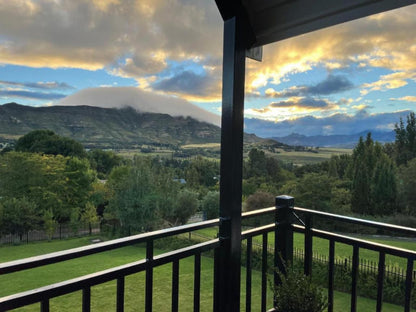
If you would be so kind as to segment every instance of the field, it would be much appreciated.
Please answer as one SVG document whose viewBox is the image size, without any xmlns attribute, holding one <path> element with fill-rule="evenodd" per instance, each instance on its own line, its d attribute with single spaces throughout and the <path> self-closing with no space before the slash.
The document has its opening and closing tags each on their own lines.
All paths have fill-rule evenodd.
<svg viewBox="0 0 416 312">
<path fill-rule="evenodd" d="M 14 273 L 4 276 L 0 276 L 0 297 L 94 272 L 141 259 L 145 257 L 145 249 L 141 246 L 130 246 L 116 250 L 26 271 Z M 5 247 L 0 247 L 0 262 L 8 261 L 89 244 L 92 237 L 59 241 L 32 243 L 34 244 Z M 154 276 L 154 311 L 170 311 L 171 271 L 171 265 L 166 265 L 155 269 Z M 193 258 L 188 258 L 180 261 L 180 311 L 192 311 L 193 279 Z M 126 302 L 125 311 L 140 311 L 144 309 L 144 272 L 126 277 Z M 110 282 L 92 288 L 92 311 L 115 311 L 115 302 L 116 286 L 115 282 Z M 201 311 L 212 311 L 213 261 L 210 257 L 202 257 L 201 288 Z M 81 292 L 56 298 L 51 300 L 51 311 L 81 311 Z M 259 311 L 260 286 L 260 272 L 253 272 L 253 311 Z M 335 297 L 335 311 L 340 312 L 347 311 L 350 298 L 348 294 L 336 292 Z M 375 301 L 363 298 L 358 298 L 358 311 L 375 311 Z M 242 293 L 241 310 L 244 310 L 245 271 L 242 267 Z M 402 311 L 403 308 L 385 303 L 383 311 Z M 39 305 L 31 305 L 17 311 L 39 311 Z M 271 295 L 268 293 L 269 305 L 271 307 Z"/>
<path fill-rule="evenodd" d="M 331 155 L 351 154 L 353 149 L 337 148 L 305 148 L 305 150 L 286 149 L 279 148 L 271 149 L 253 144 L 247 144 L 244 148 L 245 152 L 244 157 L 248 157 L 248 153 L 251 148 L 258 148 L 264 150 L 267 156 L 275 157 L 280 160 L 287 163 L 292 163 L 298 166 L 308 164 L 318 163 L 330 159 Z M 152 147 L 148 149 L 145 145 L 146 152 L 139 148 L 135 149 L 125 149 L 117 150 L 118 154 L 131 159 L 134 155 L 149 156 L 157 156 L 165 158 L 176 158 L 180 159 L 191 158 L 199 155 L 212 160 L 218 160 L 220 156 L 219 152 L 220 148 L 220 143 L 207 143 L 205 144 L 194 144 L 182 145 L 179 150 L 173 150 L 166 147 Z"/>
<path fill-rule="evenodd" d="M 312 149 L 312 151 L 286 151 L 282 149 L 278 149 L 278 154 L 273 153 L 269 155 L 276 155 L 276 158 L 285 162 L 291 162 L 296 165 L 301 165 L 321 162 L 330 159 L 331 155 L 350 154 L 352 153 L 352 149 L 334 148 L 321 148 L 317 149 Z"/>
</svg>

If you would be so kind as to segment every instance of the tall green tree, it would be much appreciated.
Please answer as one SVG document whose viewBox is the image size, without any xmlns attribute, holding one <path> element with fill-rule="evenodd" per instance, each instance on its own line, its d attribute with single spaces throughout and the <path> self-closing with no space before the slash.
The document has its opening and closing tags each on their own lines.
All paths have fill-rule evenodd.
<svg viewBox="0 0 416 312">
<path fill-rule="evenodd" d="M 416 177 L 416 158 L 410 160 L 407 164 L 399 167 L 398 181 L 399 187 L 399 199 L 400 203 L 403 208 L 403 212 L 411 215 L 416 216 Z"/>
<path fill-rule="evenodd" d="M 32 153 L 10 152 L 0 156 L 0 196 L 6 198 L 26 198 L 30 201 L 36 204 L 41 215 L 45 212 L 51 210 L 55 220 L 61 223 L 69 220 L 72 209 L 79 209 L 84 207 L 89 197 L 92 183 L 95 178 L 94 174 L 89 168 L 89 162 L 85 159 L 81 160 L 74 157 L 69 157 Z"/>
<path fill-rule="evenodd" d="M 372 215 L 391 214 L 397 212 L 397 194 L 396 173 L 394 164 L 384 151 L 382 147 L 378 142 L 374 142 L 371 137 L 371 133 L 369 133 L 365 141 L 361 137 L 353 152 L 350 171 L 351 179 L 351 208 L 353 212 Z"/>
<path fill-rule="evenodd" d="M 35 229 L 40 228 L 41 224 L 41 220 L 36 204 L 32 202 L 25 197 L 20 198 L 2 198 L 0 202 L 1 209 L 3 213 L 3 218 L 2 216 L 3 224 L 1 228 L 0 227 L 0 232 L 7 234 L 9 233 L 13 234 L 17 234 L 20 236 L 20 240 L 22 240 L 24 234 L 31 230 Z"/>
<path fill-rule="evenodd" d="M 397 165 L 405 165 L 410 160 L 416 157 L 416 117 L 414 112 L 411 112 L 407 117 L 406 127 L 401 117 L 399 124 L 396 124 L 394 130 L 396 134 L 395 145 L 395 151 L 396 161 Z"/>
<path fill-rule="evenodd" d="M 60 136 L 56 134 L 50 130 L 35 130 L 30 132 L 18 139 L 15 146 L 15 151 L 37 153 L 68 156 L 82 158 L 86 157 L 86 153 L 82 144 L 72 139 L 65 137 Z"/>
</svg>

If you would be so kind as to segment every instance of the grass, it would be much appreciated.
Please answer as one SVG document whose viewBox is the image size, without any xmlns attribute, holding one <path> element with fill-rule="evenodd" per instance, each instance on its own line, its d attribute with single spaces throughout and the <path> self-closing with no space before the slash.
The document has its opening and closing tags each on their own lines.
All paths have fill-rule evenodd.
<svg viewBox="0 0 416 312">
<path fill-rule="evenodd" d="M 220 143 L 206 143 L 202 144 L 191 144 L 183 145 L 180 147 L 184 149 L 195 148 L 208 148 L 219 149 L 220 147 Z"/>
<path fill-rule="evenodd" d="M 395 238 L 376 238 L 369 236 L 360 236 L 356 235 L 357 238 L 371 241 L 400 248 L 411 250 L 416 250 L 416 241 L 412 240 Z M 314 253 L 327 256 L 329 253 L 329 244 L 328 240 L 314 237 L 313 240 L 313 249 Z M 340 259 L 344 259 L 352 256 L 352 246 L 340 243 L 335 243 L 335 256 Z M 386 265 L 400 267 L 398 268 L 406 269 L 407 264 L 407 260 L 396 256 L 386 255 Z M 360 249 L 360 258 L 378 263 L 379 253 L 370 250 Z M 304 249 L 304 235 L 299 233 L 294 233 L 294 248 L 300 249 Z M 216 237 L 217 230 L 214 228 L 206 228 L 196 232 L 206 237 L 212 238 Z M 268 245 L 274 245 L 274 233 L 269 233 L 268 240 Z M 254 241 L 261 244 L 262 240 L 261 236 L 254 237 Z"/>
<path fill-rule="evenodd" d="M 321 162 L 329 159 L 332 155 L 351 154 L 353 149 L 333 148 L 319 148 L 319 150 L 313 150 L 318 152 L 317 153 L 313 152 L 303 151 L 286 151 L 282 149 L 279 149 L 279 154 L 270 154 L 276 157 L 276 158 L 285 162 L 291 162 L 297 165 L 311 164 Z"/>
<path fill-rule="evenodd" d="M 0 297 L 50 284 L 138 260 L 145 257 L 145 249 L 141 246 L 129 246 L 115 250 L 16 273 L 0 276 Z M 41 242 L 24 245 L 0 247 L 0 262 L 4 262 L 60 250 L 82 246 L 90 243 L 91 237 L 48 242 Z M 153 297 L 154 311 L 170 311 L 171 293 L 171 264 L 154 268 L 154 292 Z M 143 272 L 126 277 L 125 311 L 139 311 L 144 310 L 144 296 L 145 274 Z M 193 293 L 193 257 L 180 260 L 180 311 L 192 311 Z M 114 311 L 116 302 L 116 282 L 112 281 L 92 288 L 92 311 Z M 212 311 L 213 285 L 213 259 L 206 257 L 202 257 L 201 286 L 201 311 Z M 81 311 L 81 291 L 67 295 L 58 297 L 51 300 L 51 311 Z M 252 276 L 253 294 L 252 311 L 258 311 L 260 306 L 260 273 L 255 271 Z M 339 292 L 335 292 L 335 311 L 340 312 L 348 310 L 351 295 Z M 376 301 L 358 297 L 358 311 L 373 311 Z M 242 283 L 241 310 L 245 310 L 245 269 L 242 268 Z M 385 312 L 402 311 L 402 307 L 389 304 L 382 305 Z M 20 311 L 39 311 L 39 303 L 17 310 Z M 268 292 L 268 306 L 271 306 L 271 293 Z M 157 253 L 163 252 L 159 249 Z"/>
</svg>

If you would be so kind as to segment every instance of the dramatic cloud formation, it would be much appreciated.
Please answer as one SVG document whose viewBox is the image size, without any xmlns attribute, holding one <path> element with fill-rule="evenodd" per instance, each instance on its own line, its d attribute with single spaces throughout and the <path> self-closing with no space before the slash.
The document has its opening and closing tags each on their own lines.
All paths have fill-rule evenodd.
<svg viewBox="0 0 416 312">
<path fill-rule="evenodd" d="M 179 61 L 197 59 L 202 64 L 221 63 L 222 21 L 214 1 L 198 0 L 191 1 L 183 0 L 142 0 L 138 1 L 100 0 L 63 0 L 59 1 L 39 0 L 20 0 L 16 1 L 0 0 L 0 63 L 39 67 L 69 67 L 93 70 L 106 68 L 114 73 L 128 77 L 147 79 L 165 69 L 170 59 Z M 182 93 L 188 92 L 186 86 Z M 179 92 L 181 84 L 175 91 Z"/>
<path fill-rule="evenodd" d="M 95 106 L 109 108 L 130 106 L 142 112 L 163 113 L 175 116 L 189 116 L 201 121 L 203 121 L 220 126 L 220 117 L 184 100 L 170 96 L 162 95 L 141 90 L 134 87 L 104 87 L 102 88 L 97 88 L 85 89 L 63 99 L 56 104 L 61 105 L 82 105 Z"/>
<path fill-rule="evenodd" d="M 221 96 L 223 22 L 214 0 L 15 0 L 0 0 L 0 100 L 26 99 L 32 105 L 44 105 L 52 100 L 57 100 L 78 90 L 87 89 L 62 100 L 76 100 L 81 104 L 107 103 L 112 106 L 119 106 L 126 102 L 135 102 L 133 94 L 140 89 L 146 100 L 153 91 L 159 111 L 172 111 L 171 102 L 194 103 L 204 107 L 220 106 Z M 322 120 L 331 116 L 353 116 L 359 110 L 367 109 L 369 116 L 413 108 L 416 77 L 416 38 L 411 35 L 416 27 L 416 5 L 413 5 L 278 42 L 264 47 L 263 63 L 247 60 L 245 116 L 275 121 L 315 118 L 309 121 Z M 103 86 L 131 86 L 124 96 L 119 89 L 103 90 L 89 88 Z M 3 65 L 17 71 L 15 75 L 8 75 Z M 33 70 L 21 74 L 22 68 Z M 113 102 L 106 101 L 104 92 Z M 72 70 L 75 77 L 68 77 Z M 97 78 L 104 72 L 105 78 Z"/>
</svg>

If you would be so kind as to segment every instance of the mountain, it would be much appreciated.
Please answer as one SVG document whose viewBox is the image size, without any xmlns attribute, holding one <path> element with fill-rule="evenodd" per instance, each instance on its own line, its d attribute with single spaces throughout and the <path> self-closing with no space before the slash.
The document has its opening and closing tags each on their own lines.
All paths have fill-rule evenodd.
<svg viewBox="0 0 416 312">
<path fill-rule="evenodd" d="M 87 148 L 134 148 L 145 144 L 174 146 L 195 143 L 220 143 L 221 132 L 220 128 L 212 124 L 198 121 L 190 117 L 173 117 L 167 114 L 151 113 L 141 113 L 130 107 L 122 108 L 104 108 L 88 106 L 64 106 L 34 107 L 21 105 L 14 103 L 0 105 L 0 137 L 4 140 L 15 138 L 37 129 L 49 129 L 60 135 L 72 138 L 80 142 Z M 246 135 L 245 139 L 251 142 L 260 142 L 264 140 L 252 135 Z"/>
<path fill-rule="evenodd" d="M 368 132 L 371 132 L 373 139 L 382 143 L 391 142 L 395 140 L 395 132 L 393 131 L 389 132 L 377 131 L 365 131 L 350 135 L 329 135 L 325 136 L 323 135 L 309 136 L 293 133 L 287 136 L 281 137 L 273 137 L 272 139 L 276 140 L 282 143 L 298 146 L 305 146 L 328 147 L 352 148 L 356 145 L 358 141 L 361 136 L 365 138 Z"/>
</svg>

